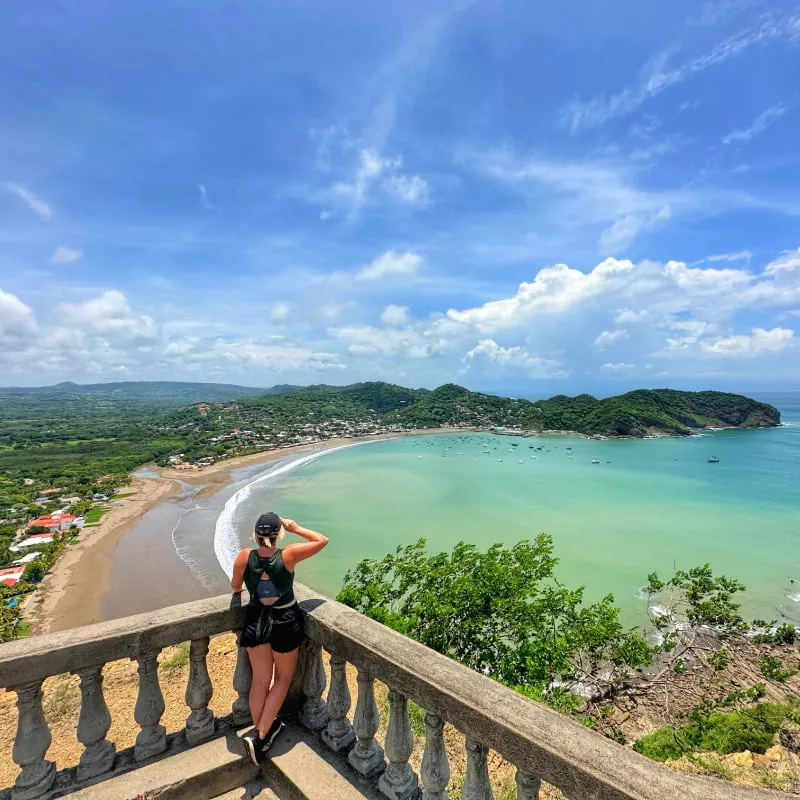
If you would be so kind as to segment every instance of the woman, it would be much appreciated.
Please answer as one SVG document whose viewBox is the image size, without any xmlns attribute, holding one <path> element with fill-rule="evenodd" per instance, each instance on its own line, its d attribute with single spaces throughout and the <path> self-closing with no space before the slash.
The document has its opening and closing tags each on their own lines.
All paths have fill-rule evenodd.
<svg viewBox="0 0 800 800">
<path fill-rule="evenodd" d="M 249 699 L 250 709 L 255 728 L 242 739 L 253 763 L 259 764 L 282 728 L 277 715 L 286 697 L 297 665 L 299 646 L 304 639 L 303 619 L 293 592 L 294 571 L 297 564 L 321 551 L 328 544 L 328 538 L 320 533 L 301 527 L 292 519 L 283 519 L 273 512 L 261 514 L 256 523 L 254 536 L 258 548 L 242 550 L 236 558 L 233 569 L 232 588 L 235 594 L 241 593 L 244 584 L 249 592 L 250 600 L 244 611 L 243 627 L 239 644 L 247 649 L 253 674 Z M 277 548 L 286 531 L 299 535 L 308 541 Z"/>
</svg>

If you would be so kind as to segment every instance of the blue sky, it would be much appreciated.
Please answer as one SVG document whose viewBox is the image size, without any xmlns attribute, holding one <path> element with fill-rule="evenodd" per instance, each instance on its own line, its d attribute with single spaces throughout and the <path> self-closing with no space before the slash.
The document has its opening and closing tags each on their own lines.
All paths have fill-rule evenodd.
<svg viewBox="0 0 800 800">
<path fill-rule="evenodd" d="M 47 3 L 3 2 L 0 12 L 0 384 L 33 385 L 65 380 L 190 379 L 261 385 L 382 379 L 427 387 L 454 380 L 475 388 L 531 394 L 579 391 L 609 392 L 636 386 L 783 388 L 800 386 L 800 5 L 756 0 L 532 4 L 526 0 L 330 2 L 151 0 L 133 4 L 55 0 Z"/>
</svg>

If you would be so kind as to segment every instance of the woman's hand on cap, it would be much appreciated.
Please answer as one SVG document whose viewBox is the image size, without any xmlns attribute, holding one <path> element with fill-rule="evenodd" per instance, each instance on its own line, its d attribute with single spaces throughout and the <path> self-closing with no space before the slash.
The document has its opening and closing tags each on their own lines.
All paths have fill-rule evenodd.
<svg viewBox="0 0 800 800">
<path fill-rule="evenodd" d="M 285 529 L 290 532 L 294 532 L 298 525 L 294 520 L 286 518 L 281 518 L 281 520 Z"/>
</svg>

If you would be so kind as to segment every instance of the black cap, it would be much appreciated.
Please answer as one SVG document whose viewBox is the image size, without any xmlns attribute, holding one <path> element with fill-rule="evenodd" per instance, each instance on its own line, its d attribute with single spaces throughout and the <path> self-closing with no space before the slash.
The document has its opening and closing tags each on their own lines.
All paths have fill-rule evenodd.
<svg viewBox="0 0 800 800">
<path fill-rule="evenodd" d="M 260 515 L 255 525 L 255 533 L 259 536 L 268 538 L 277 535 L 281 528 L 282 524 L 281 518 L 275 512 L 268 512 Z"/>
</svg>

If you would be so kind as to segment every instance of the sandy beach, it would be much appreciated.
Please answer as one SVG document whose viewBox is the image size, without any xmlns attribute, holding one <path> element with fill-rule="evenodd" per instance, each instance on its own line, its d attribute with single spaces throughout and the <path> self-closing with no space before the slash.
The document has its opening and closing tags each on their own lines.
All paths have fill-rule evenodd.
<svg viewBox="0 0 800 800">
<path fill-rule="evenodd" d="M 184 493 L 181 483 L 200 489 L 194 496 L 198 499 L 212 495 L 229 485 L 236 470 L 317 451 L 323 451 L 350 444 L 414 435 L 437 433 L 453 433 L 452 428 L 395 434 L 384 434 L 356 439 L 336 439 L 223 460 L 209 467 L 181 469 L 146 466 L 159 478 L 131 477 L 131 487 L 122 492 L 134 494 L 116 502 L 98 526 L 84 529 L 76 543 L 67 547 L 40 587 L 26 603 L 25 610 L 34 634 L 58 631 L 102 621 L 109 618 L 107 599 L 118 558 L 125 557 L 124 582 L 113 587 L 115 591 L 130 593 L 142 586 L 147 588 L 141 608 L 126 613 L 182 602 L 197 596 L 203 591 L 175 552 L 168 533 L 137 542 L 122 541 L 146 513 Z M 154 564 L 158 564 L 158 573 L 170 578 L 154 581 Z"/>
</svg>

